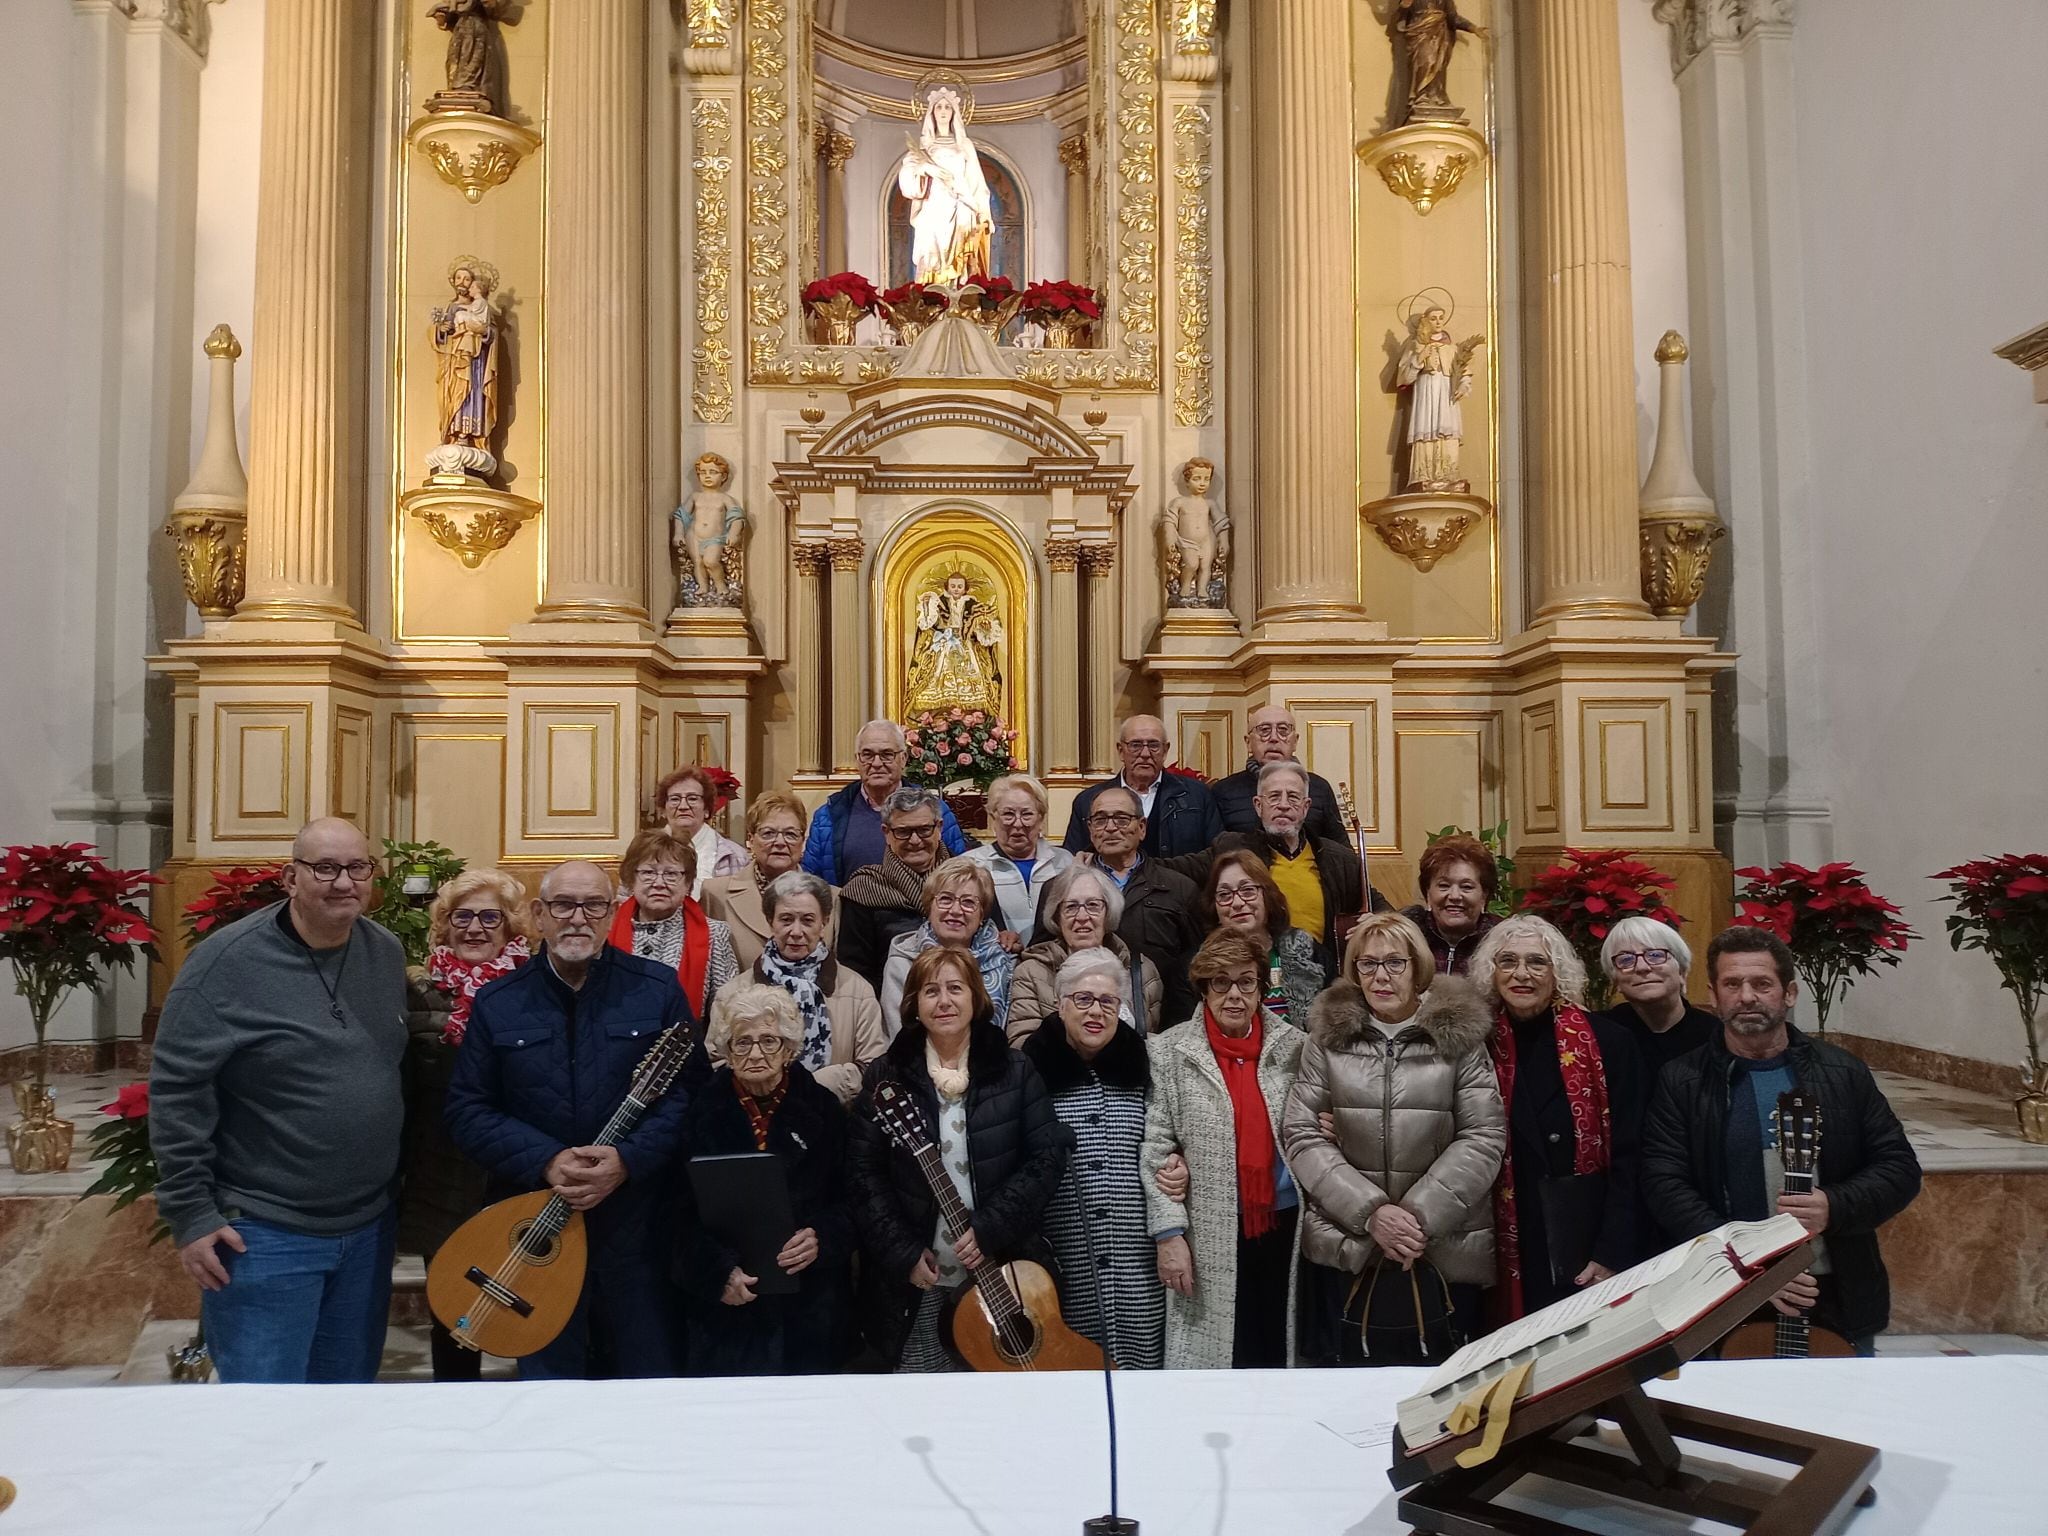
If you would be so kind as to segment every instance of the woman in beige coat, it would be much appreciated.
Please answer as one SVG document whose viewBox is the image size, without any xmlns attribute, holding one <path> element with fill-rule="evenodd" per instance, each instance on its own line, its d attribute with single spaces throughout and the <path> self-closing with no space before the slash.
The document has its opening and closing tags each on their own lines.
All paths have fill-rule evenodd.
<svg viewBox="0 0 2048 1536">
<path fill-rule="evenodd" d="M 1204 1001 L 1192 1020 L 1148 1039 L 1153 1079 L 1141 1159 L 1150 1228 L 1157 1245 L 1160 1280 L 1166 1288 L 1165 1368 L 1281 1367 L 1288 1363 L 1293 1308 L 1290 1281 L 1300 1198 L 1277 1147 L 1277 1128 L 1306 1038 L 1303 1032 L 1263 1007 L 1265 953 L 1239 934 L 1218 930 L 1203 943 L 1188 972 Z M 1161 1188 L 1160 1174 L 1177 1148 L 1186 1162 L 1184 1199 L 1174 1199 Z"/>
<path fill-rule="evenodd" d="M 1127 999 L 1120 1015 L 1141 1036 L 1160 1029 L 1163 982 L 1152 960 L 1140 957 L 1137 982 L 1131 979 L 1132 954 L 1115 932 L 1124 912 L 1121 891 L 1098 869 L 1079 865 L 1058 876 L 1046 887 L 1031 945 L 1019 956 L 1011 982 L 1007 1031 L 1011 1044 L 1020 1047 L 1057 1008 L 1056 975 L 1068 956 L 1099 947 L 1111 951 L 1125 968 Z"/>
<path fill-rule="evenodd" d="M 1375 913 L 1360 921 L 1346 943 L 1342 978 L 1321 994 L 1311 1009 L 1311 1037 L 1282 1120 L 1282 1141 L 1304 1197 L 1300 1247 L 1304 1265 L 1299 1353 L 1305 1364 L 1414 1364 L 1441 1358 L 1478 1328 L 1480 1290 L 1495 1272 L 1490 1192 L 1506 1147 L 1506 1122 L 1486 1046 L 1492 1019 L 1482 995 L 1464 978 L 1437 975 L 1428 941 L 1413 920 L 1395 913 Z M 1360 1327 L 1367 1296 L 1387 1284 L 1441 1306 L 1443 1326 L 1394 1347 L 1367 1350 Z"/>
</svg>

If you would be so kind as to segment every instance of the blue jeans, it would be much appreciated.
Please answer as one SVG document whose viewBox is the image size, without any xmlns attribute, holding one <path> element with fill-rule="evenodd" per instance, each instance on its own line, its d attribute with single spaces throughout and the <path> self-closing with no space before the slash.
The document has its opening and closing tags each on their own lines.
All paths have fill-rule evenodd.
<svg viewBox="0 0 2048 1536">
<path fill-rule="evenodd" d="M 246 1217 L 231 1223 L 247 1248 L 239 1255 L 223 1244 L 215 1247 L 230 1276 L 226 1288 L 202 1293 L 202 1323 L 208 1348 L 223 1383 L 367 1383 L 376 1380 L 382 1355 L 389 1305 L 396 1219 L 395 1209 L 365 1226 L 339 1236 L 312 1235 Z"/>
</svg>

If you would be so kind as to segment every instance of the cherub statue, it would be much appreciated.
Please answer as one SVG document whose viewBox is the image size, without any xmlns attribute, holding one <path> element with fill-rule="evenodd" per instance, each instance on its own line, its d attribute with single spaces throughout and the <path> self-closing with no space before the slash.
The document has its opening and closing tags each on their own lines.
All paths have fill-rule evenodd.
<svg viewBox="0 0 2048 1536">
<path fill-rule="evenodd" d="M 720 454 L 705 453 L 696 460 L 694 470 L 699 487 L 673 515 L 672 542 L 680 570 L 679 601 L 685 607 L 738 607 L 745 588 L 744 549 L 749 524 L 742 503 L 725 489 L 731 477 L 731 464 Z"/>
<path fill-rule="evenodd" d="M 1169 602 L 1172 606 L 1219 608 L 1226 606 L 1231 524 L 1220 505 L 1208 496 L 1215 475 L 1212 461 L 1196 456 L 1185 463 L 1181 472 L 1186 494 L 1169 498 L 1158 519 Z"/>
</svg>

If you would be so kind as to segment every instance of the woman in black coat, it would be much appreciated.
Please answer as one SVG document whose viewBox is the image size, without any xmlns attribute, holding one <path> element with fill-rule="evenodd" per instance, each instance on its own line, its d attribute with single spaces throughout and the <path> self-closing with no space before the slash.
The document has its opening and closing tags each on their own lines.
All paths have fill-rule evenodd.
<svg viewBox="0 0 2048 1536">
<path fill-rule="evenodd" d="M 905 985 L 903 1028 L 870 1072 L 852 1116 L 847 1168 L 862 1256 L 860 1319 L 867 1346 L 884 1370 L 932 1371 L 958 1368 L 942 1336 L 941 1313 L 977 1263 L 1051 1258 L 1043 1233 L 1045 1210 L 1065 1170 L 1070 1140 L 1034 1067 L 1007 1044 L 971 953 L 940 947 L 917 956 Z M 910 1153 L 893 1143 L 875 1118 L 874 1090 L 885 1081 L 901 1086 L 916 1107 L 971 1220 L 957 1244 L 942 1226 L 938 1201 Z"/>
<path fill-rule="evenodd" d="M 831 1373 L 846 1360 L 850 1324 L 852 1225 L 845 1192 L 846 1117 L 839 1100 L 794 1061 L 804 1033 L 794 998 L 778 986 L 744 985 L 721 996 L 706 1046 L 727 1061 L 690 1099 L 681 1131 L 675 1276 L 687 1313 L 687 1368 L 692 1375 L 787 1375 Z M 766 1151 L 783 1159 L 796 1229 L 778 1257 L 779 1267 L 797 1278 L 799 1290 L 790 1294 L 759 1294 L 759 1275 L 749 1273 L 733 1250 L 699 1223 L 687 1165 L 690 1159 Z"/>
</svg>

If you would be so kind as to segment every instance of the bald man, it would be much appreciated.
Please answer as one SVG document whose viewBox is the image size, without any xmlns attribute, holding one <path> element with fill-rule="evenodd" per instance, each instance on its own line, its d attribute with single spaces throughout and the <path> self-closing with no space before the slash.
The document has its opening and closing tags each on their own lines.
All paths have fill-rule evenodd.
<svg viewBox="0 0 2048 1536">
<path fill-rule="evenodd" d="M 1127 718 L 1119 728 L 1116 749 L 1123 768 L 1118 775 L 1088 788 L 1076 797 L 1063 844 L 1072 854 L 1091 849 L 1088 817 L 1096 796 L 1113 785 L 1128 789 L 1139 801 L 1146 825 L 1141 853 L 1153 858 L 1185 855 L 1208 848 L 1225 829 L 1207 786 L 1198 780 L 1165 770 L 1171 754 L 1165 724 L 1157 716 L 1137 715 Z"/>
<path fill-rule="evenodd" d="M 223 1382 L 370 1382 L 377 1376 L 388 1313 L 395 1212 L 392 1200 L 403 1121 L 401 1065 L 407 1041 L 404 953 L 398 939 L 363 915 L 377 869 L 362 833 L 346 821 L 324 818 L 301 829 L 282 877 L 288 898 L 207 936 L 190 954 L 165 1000 L 152 1060 L 149 1132 L 159 1172 L 157 1202 L 187 1272 L 202 1290 L 202 1322 L 214 1364 Z"/>
<path fill-rule="evenodd" d="M 1259 772 L 1265 764 L 1300 759 L 1298 723 L 1284 705 L 1268 704 L 1251 710 L 1245 735 L 1247 767 L 1216 781 L 1209 787 L 1226 830 L 1251 836 L 1261 831 L 1260 815 L 1254 803 Z M 1332 786 L 1322 775 L 1308 774 L 1309 815 L 1301 830 L 1311 840 L 1352 843 Z"/>
<path fill-rule="evenodd" d="M 534 961 L 478 991 L 447 1092 L 445 1117 L 452 1140 L 489 1175 L 489 1201 L 551 1187 L 586 1218 L 590 1261 L 577 1309 L 561 1335 L 518 1367 L 525 1379 L 663 1376 L 677 1374 L 668 1255 L 657 1217 L 670 1200 L 670 1181 L 688 1092 L 710 1075 L 700 1044 L 676 1084 L 615 1145 L 598 1145 L 600 1135 L 625 1098 L 642 1059 L 665 1029 L 680 1022 L 702 1038 L 674 968 L 611 948 L 606 941 L 617 901 L 611 873 L 593 863 L 571 860 L 544 875 L 532 915 L 544 945 Z"/>
</svg>

